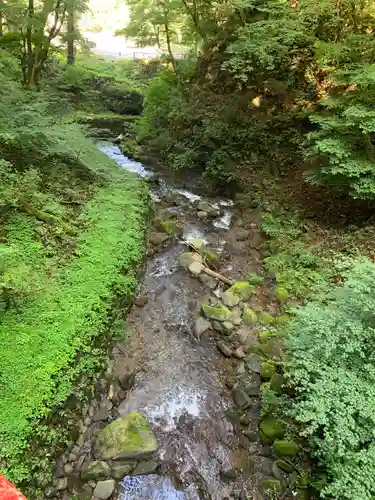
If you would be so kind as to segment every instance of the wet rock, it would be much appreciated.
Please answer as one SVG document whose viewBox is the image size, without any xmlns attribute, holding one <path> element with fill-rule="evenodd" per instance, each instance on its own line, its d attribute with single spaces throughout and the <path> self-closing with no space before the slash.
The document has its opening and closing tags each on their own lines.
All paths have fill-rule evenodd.
<svg viewBox="0 0 375 500">
<path fill-rule="evenodd" d="M 202 317 L 200 317 L 195 320 L 194 327 L 194 333 L 197 338 L 200 339 L 203 334 L 209 329 L 211 328 L 211 323 Z"/>
<path fill-rule="evenodd" d="M 281 481 L 275 478 L 270 478 L 262 481 L 261 486 L 263 492 L 267 493 L 276 494 L 280 494 L 282 491 L 282 486 Z"/>
<path fill-rule="evenodd" d="M 258 319 L 257 314 L 250 308 L 249 307 L 245 306 L 243 313 L 243 320 L 246 325 L 253 325 L 257 323 Z"/>
<path fill-rule="evenodd" d="M 193 238 L 188 241 L 189 245 L 190 245 L 194 248 L 198 250 L 202 249 L 204 247 L 204 243 L 203 239 L 199 238 Z"/>
<path fill-rule="evenodd" d="M 104 400 L 100 402 L 99 407 L 93 418 L 95 422 L 108 420 L 110 411 L 113 407 L 113 403 L 108 400 Z"/>
<path fill-rule="evenodd" d="M 250 421 L 247 415 L 246 414 L 242 415 L 242 416 L 240 420 L 241 425 L 246 426 L 250 425 Z"/>
<path fill-rule="evenodd" d="M 182 253 L 179 257 L 179 263 L 181 267 L 187 268 L 194 262 L 202 262 L 202 256 L 196 253 L 192 252 L 184 252 L 186 253 Z"/>
<path fill-rule="evenodd" d="M 260 361 L 261 359 L 259 355 L 255 354 L 250 354 L 246 359 L 246 365 L 248 369 L 254 373 L 259 374 L 260 372 Z"/>
<path fill-rule="evenodd" d="M 222 480 L 227 482 L 231 481 L 235 481 L 238 475 L 235 469 L 227 469 L 229 470 L 224 470 L 220 472 L 220 476 Z"/>
<path fill-rule="evenodd" d="M 267 445 L 264 445 L 260 447 L 259 451 L 261 456 L 268 457 L 272 457 L 273 454 L 272 449 L 271 447 Z"/>
<path fill-rule="evenodd" d="M 226 321 L 230 321 L 232 317 L 232 313 L 227 307 L 219 305 L 217 306 L 211 306 L 204 304 L 202 307 L 203 312 L 207 318 L 216 321 L 222 322 Z"/>
<path fill-rule="evenodd" d="M 225 306 L 229 307 L 233 307 L 237 305 L 240 301 L 240 298 L 229 290 L 226 290 L 222 295 L 222 301 Z"/>
<path fill-rule="evenodd" d="M 86 464 L 81 472 L 81 477 L 84 481 L 95 480 L 106 479 L 110 477 L 111 473 L 110 467 L 106 462 L 102 461 L 94 461 Z"/>
<path fill-rule="evenodd" d="M 157 451 L 158 445 L 155 436 L 147 419 L 141 414 L 137 412 L 121 417 L 105 427 L 99 434 L 97 442 L 97 454 L 104 459 L 108 459 L 119 460 L 144 456 Z"/>
<path fill-rule="evenodd" d="M 247 239 L 250 235 L 251 234 L 249 230 L 246 230 L 241 228 L 237 228 L 234 232 L 234 236 L 237 241 L 243 241 Z"/>
<path fill-rule="evenodd" d="M 68 485 L 68 479 L 65 477 L 58 479 L 56 485 L 56 490 L 59 491 L 63 491 L 67 489 Z"/>
<path fill-rule="evenodd" d="M 246 355 L 245 354 L 242 347 L 238 347 L 234 352 L 233 355 L 235 358 L 240 359 L 240 360 L 245 358 Z"/>
<path fill-rule="evenodd" d="M 143 461 L 138 464 L 136 468 L 133 472 L 132 475 L 145 475 L 155 473 L 159 466 L 159 463 L 153 460 L 149 460 L 151 461 Z"/>
<path fill-rule="evenodd" d="M 245 410 L 249 407 L 251 406 L 251 400 L 249 396 L 240 388 L 234 388 L 232 391 L 232 396 L 235 403 L 240 409 Z"/>
<path fill-rule="evenodd" d="M 298 450 L 298 446 L 297 445 L 294 441 L 288 440 L 276 440 L 274 443 L 274 449 L 276 456 L 281 457 L 287 456 L 292 457 L 296 455 Z"/>
<path fill-rule="evenodd" d="M 125 476 L 129 474 L 134 467 L 134 464 L 130 463 L 123 463 L 125 464 L 119 463 L 115 463 L 111 465 L 111 476 L 115 479 L 120 480 L 124 478 Z"/>
<path fill-rule="evenodd" d="M 204 211 L 198 211 L 197 213 L 197 217 L 200 219 L 204 219 L 208 217 L 208 213 Z"/>
<path fill-rule="evenodd" d="M 158 246 L 169 240 L 170 236 L 164 233 L 155 232 L 151 232 L 149 236 L 150 243 L 154 246 Z"/>
<path fill-rule="evenodd" d="M 261 363 L 260 371 L 260 375 L 262 379 L 266 380 L 270 380 L 275 373 L 276 371 L 276 366 L 273 364 L 268 362 L 265 362 Z"/>
<path fill-rule="evenodd" d="M 72 465 L 70 464 L 65 464 L 64 469 L 65 474 L 68 476 L 72 475 L 74 473 L 74 469 Z"/>
<path fill-rule="evenodd" d="M 127 372 L 119 376 L 119 382 L 122 388 L 126 391 L 130 390 L 134 383 L 135 379 L 135 372 L 133 371 L 129 372 Z"/>
<path fill-rule="evenodd" d="M 134 303 L 137 307 L 143 307 L 148 304 L 148 297 L 146 296 L 141 296 L 137 297 Z"/>
<path fill-rule="evenodd" d="M 110 498 L 113 493 L 115 489 L 116 484 L 114 480 L 105 480 L 107 481 L 102 481 L 98 482 L 95 488 L 93 493 L 94 497 L 95 497 L 100 500 L 106 500 Z"/>
<path fill-rule="evenodd" d="M 202 273 L 199 275 L 199 279 L 202 283 L 205 286 L 211 290 L 213 290 L 215 289 L 217 285 L 217 281 L 212 277 L 211 277 L 204 273 Z"/>
<path fill-rule="evenodd" d="M 158 220 L 158 219 L 154 221 L 154 223 L 156 228 L 166 233 L 167 235 L 180 237 L 183 233 L 183 227 L 175 220 Z"/>
<path fill-rule="evenodd" d="M 235 295 L 239 297 L 240 300 L 248 300 L 252 294 L 253 290 L 254 290 L 254 286 L 250 285 L 250 283 L 246 281 L 239 281 L 230 287 L 228 291 Z"/>
<path fill-rule="evenodd" d="M 221 353 L 226 357 L 231 357 L 232 355 L 232 351 L 230 347 L 228 346 L 223 342 L 218 342 L 217 345 L 218 348 Z"/>
<path fill-rule="evenodd" d="M 52 498 L 56 497 L 57 493 L 57 489 L 56 488 L 52 486 L 49 486 L 45 488 L 44 493 L 45 497 L 48 498 Z"/>
<path fill-rule="evenodd" d="M 212 205 L 206 201 L 202 200 L 200 200 L 197 206 L 198 213 L 199 212 L 205 212 L 207 217 L 217 217 L 219 214 L 219 210 Z"/>
<path fill-rule="evenodd" d="M 275 441 L 276 440 L 284 435 L 284 428 L 283 424 L 272 417 L 267 417 L 262 420 L 262 421 L 260 425 L 260 428 L 264 435 L 270 439 L 271 441 Z"/>
<path fill-rule="evenodd" d="M 195 261 L 190 264 L 188 268 L 191 273 L 195 276 L 197 277 L 202 272 L 204 267 L 202 263 Z"/>
</svg>

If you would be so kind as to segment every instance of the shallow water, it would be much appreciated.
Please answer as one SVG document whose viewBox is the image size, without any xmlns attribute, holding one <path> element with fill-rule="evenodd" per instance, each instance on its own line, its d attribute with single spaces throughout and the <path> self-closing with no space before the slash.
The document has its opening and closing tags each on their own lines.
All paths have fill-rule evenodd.
<svg viewBox="0 0 375 500">
<path fill-rule="evenodd" d="M 199 313 L 201 298 L 207 291 L 199 281 L 191 277 L 178 266 L 178 255 L 187 250 L 183 242 L 197 236 L 202 238 L 218 251 L 223 248 L 226 230 L 230 227 L 232 215 L 231 200 L 210 200 L 222 210 L 221 215 L 211 222 L 199 220 L 182 206 L 172 207 L 184 221 L 184 232 L 181 241 L 150 258 L 139 294 L 148 296 L 148 305 L 142 309 L 134 308 L 127 319 L 130 327 L 139 339 L 143 369 L 138 372 L 135 383 L 127 399 L 120 404 L 118 410 L 121 416 L 134 411 L 141 411 L 150 421 L 160 444 L 159 455 L 163 462 L 161 475 L 127 477 L 123 480 L 121 500 L 195 500 L 199 498 L 217 500 L 231 497 L 231 487 L 220 480 L 220 471 L 231 468 L 235 444 L 231 425 L 224 417 L 224 410 L 232 404 L 223 382 L 223 360 L 213 343 L 205 336 L 200 342 L 194 337 L 192 326 Z M 105 141 L 100 141 L 99 148 L 124 168 L 146 178 L 152 172 L 142 165 L 123 156 L 117 146 Z M 199 195 L 185 189 L 178 189 L 162 180 L 152 194 L 154 200 L 159 200 L 166 191 L 174 192 L 183 197 L 192 205 L 200 199 Z M 182 488 L 176 488 L 171 478 L 177 479 Z"/>
</svg>

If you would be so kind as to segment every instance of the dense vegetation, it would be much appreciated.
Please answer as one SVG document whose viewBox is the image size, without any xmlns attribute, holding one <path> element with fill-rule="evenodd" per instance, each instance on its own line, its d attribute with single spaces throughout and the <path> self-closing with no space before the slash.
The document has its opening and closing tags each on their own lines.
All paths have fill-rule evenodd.
<svg viewBox="0 0 375 500">
<path fill-rule="evenodd" d="M 21 2 L 1 2 L 0 71 L 0 272 L 0 335 L 2 359 L 0 369 L 0 468 L 11 480 L 29 490 L 32 498 L 37 498 L 37 487 L 44 484 L 51 472 L 49 461 L 74 429 L 74 420 L 64 413 L 64 425 L 46 425 L 53 411 L 62 411 L 68 398 L 78 391 L 78 398 L 83 405 L 93 390 L 92 378 L 102 369 L 108 343 L 115 333 L 123 334 L 124 311 L 132 299 L 144 253 L 146 221 L 148 208 L 147 189 L 137 177 L 124 171 L 97 149 L 81 122 L 89 122 L 88 115 L 103 128 L 126 121 L 129 114 L 139 114 L 141 101 L 134 65 L 110 68 L 106 62 L 88 62 L 87 57 L 79 57 L 76 65 L 66 65 L 65 38 L 60 49 L 50 46 L 50 35 L 44 24 L 51 22 L 50 11 L 55 12 L 61 31 L 66 29 L 65 18 L 71 8 L 76 15 L 80 7 L 70 2 L 36 2 L 34 7 Z M 46 48 L 45 59 L 40 55 Z"/>
<path fill-rule="evenodd" d="M 366 500 L 374 497 L 374 358 L 373 280 L 375 265 L 363 255 L 372 259 L 373 207 L 375 196 L 374 26 L 375 10 L 373 1 L 333 0 L 254 0 L 210 2 L 203 0 L 178 0 L 129 2 L 131 18 L 123 33 L 137 38 L 139 45 L 154 43 L 166 49 L 168 65 L 150 82 L 145 94 L 143 115 L 137 126 L 137 140 L 144 150 L 159 157 L 173 169 L 200 169 L 204 180 L 220 187 L 244 190 L 236 199 L 245 212 L 255 208 L 265 211 L 262 228 L 270 240 L 270 256 L 265 259 L 265 267 L 299 307 L 287 310 L 294 317 L 282 333 L 286 338 L 284 371 L 290 385 L 282 417 L 292 419 L 299 435 L 304 437 L 319 477 L 312 483 L 318 495 L 325 498 Z M 172 44 L 178 42 L 186 48 L 184 61 L 175 57 Z"/>
</svg>

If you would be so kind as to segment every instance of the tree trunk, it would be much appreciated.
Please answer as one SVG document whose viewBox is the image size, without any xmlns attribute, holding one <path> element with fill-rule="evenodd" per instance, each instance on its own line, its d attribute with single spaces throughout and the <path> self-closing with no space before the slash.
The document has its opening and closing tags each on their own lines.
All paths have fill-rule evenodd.
<svg viewBox="0 0 375 500">
<path fill-rule="evenodd" d="M 74 42 L 74 37 L 75 39 L 74 33 L 75 28 L 74 17 L 74 12 L 72 8 L 70 8 L 68 13 L 67 28 L 68 32 L 67 49 L 67 64 L 69 65 L 73 65 L 75 61 Z"/>
<path fill-rule="evenodd" d="M 0 37 L 4 36 L 3 35 L 3 17 L 2 13 L 3 5 L 4 5 L 3 0 L 0 0 Z"/>
<path fill-rule="evenodd" d="M 167 21 L 165 21 L 164 28 L 165 28 L 166 40 L 168 52 L 169 54 L 173 69 L 176 75 L 177 75 L 177 68 L 176 61 L 173 55 L 173 53 L 171 47 L 171 39 L 169 27 Z"/>
<path fill-rule="evenodd" d="M 34 0 L 28 0 L 28 13 L 26 37 L 26 42 L 27 66 L 25 84 L 27 87 L 31 84 L 33 79 L 34 57 L 32 42 L 32 38 L 34 11 Z"/>
</svg>

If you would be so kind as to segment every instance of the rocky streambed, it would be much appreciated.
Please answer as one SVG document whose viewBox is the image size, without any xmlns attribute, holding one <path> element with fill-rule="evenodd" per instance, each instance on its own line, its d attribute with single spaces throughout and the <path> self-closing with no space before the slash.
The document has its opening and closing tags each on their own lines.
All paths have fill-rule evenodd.
<svg viewBox="0 0 375 500">
<path fill-rule="evenodd" d="M 281 299 L 272 280 L 263 276 L 262 264 L 263 240 L 259 230 L 259 216 L 255 211 L 242 220 L 236 217 L 236 211 L 231 200 L 208 199 L 167 181 L 139 164 L 122 156 L 116 145 L 100 142 L 99 147 L 120 164 L 146 178 L 150 183 L 155 206 L 155 216 L 150 232 L 149 258 L 143 281 L 126 325 L 127 339 L 114 346 L 106 373 L 101 382 L 100 396 L 86 408 L 84 418 L 80 423 L 80 434 L 56 464 L 53 483 L 45 489 L 45 498 L 58 498 L 143 500 L 248 499 L 278 498 L 293 469 L 289 460 L 296 454 L 295 443 L 284 439 L 284 427 L 271 417 L 261 419 L 259 396 L 262 382 L 268 381 L 277 393 L 284 381 L 277 365 L 281 347 L 271 331 L 286 318 L 281 313 Z"/>
</svg>

